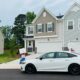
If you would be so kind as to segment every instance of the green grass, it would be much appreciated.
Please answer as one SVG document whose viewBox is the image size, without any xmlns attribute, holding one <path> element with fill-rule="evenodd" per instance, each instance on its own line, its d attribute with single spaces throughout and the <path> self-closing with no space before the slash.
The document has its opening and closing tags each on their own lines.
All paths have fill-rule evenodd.
<svg viewBox="0 0 80 80">
<path fill-rule="evenodd" d="M 5 50 L 3 55 L 2 53 L 0 56 L 0 63 L 4 63 L 7 62 L 18 59 L 16 52 L 17 54 L 17 50 L 12 51 L 10 50 Z"/>
</svg>

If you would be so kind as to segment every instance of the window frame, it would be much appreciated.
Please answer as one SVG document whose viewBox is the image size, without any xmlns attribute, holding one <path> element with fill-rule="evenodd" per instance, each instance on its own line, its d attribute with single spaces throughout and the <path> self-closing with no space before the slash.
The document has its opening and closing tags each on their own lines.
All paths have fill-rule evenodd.
<svg viewBox="0 0 80 80">
<path fill-rule="evenodd" d="M 67 30 L 74 30 L 74 20 L 67 20 Z M 69 22 L 72 21 L 73 23 L 73 29 L 69 29 Z"/>
<path fill-rule="evenodd" d="M 48 52 L 50 53 L 46 53 L 43 55 L 39 57 L 43 59 L 53 59 L 54 59 L 56 54 L 55 52 Z M 49 57 L 45 57 L 45 58 L 43 57 L 49 54 L 51 53 L 54 53 L 54 57 L 50 57 L 50 58 Z"/>
<path fill-rule="evenodd" d="M 49 26 L 48 25 L 51 25 L 52 23 L 52 27 L 53 29 L 53 23 L 51 22 L 49 22 L 47 23 L 47 32 L 53 32 L 53 30 L 49 31 L 48 28 L 49 30 Z"/>
<path fill-rule="evenodd" d="M 28 34 L 34 34 L 33 33 L 33 26 L 29 26 L 28 29 Z M 32 33 L 30 32 L 32 31 Z M 32 27 L 32 30 L 31 29 Z M 29 31 L 29 29 L 30 29 L 30 30 Z"/>
<path fill-rule="evenodd" d="M 38 28 L 41 27 L 43 29 L 42 27 L 42 23 L 38 24 L 37 25 L 37 33 L 38 33 L 42 33 L 43 31 L 42 29 L 41 32 L 39 32 Z"/>
<path fill-rule="evenodd" d="M 61 59 L 66 58 L 70 58 L 77 57 L 77 55 L 66 52 L 60 52 L 56 52 L 55 58 L 59 58 L 59 59 L 63 58 Z M 59 53 L 63 53 L 68 55 L 68 57 L 57 57 L 57 54 Z"/>
<path fill-rule="evenodd" d="M 61 59 L 65 58 L 69 58 L 69 57 L 68 53 L 62 52 L 56 52 L 56 57 L 54 57 L 60 59 L 63 58 Z M 57 57 L 57 53 L 58 54 L 61 53 L 67 54 L 68 57 Z"/>
</svg>

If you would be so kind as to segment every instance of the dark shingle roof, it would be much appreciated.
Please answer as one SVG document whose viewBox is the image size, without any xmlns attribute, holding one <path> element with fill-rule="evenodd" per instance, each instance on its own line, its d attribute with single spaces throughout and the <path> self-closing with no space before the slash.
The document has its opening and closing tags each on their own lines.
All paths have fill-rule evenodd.
<svg viewBox="0 0 80 80">
<path fill-rule="evenodd" d="M 55 17 L 59 18 L 57 19 L 61 19 L 64 15 L 60 15 Z"/>
</svg>

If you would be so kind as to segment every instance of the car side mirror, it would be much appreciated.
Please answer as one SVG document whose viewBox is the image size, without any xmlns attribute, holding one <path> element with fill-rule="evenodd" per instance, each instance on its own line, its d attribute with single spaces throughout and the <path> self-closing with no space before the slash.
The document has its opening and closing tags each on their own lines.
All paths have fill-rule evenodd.
<svg viewBox="0 0 80 80">
<path fill-rule="evenodd" d="M 41 60 L 44 58 L 40 57 L 40 61 Z"/>
</svg>

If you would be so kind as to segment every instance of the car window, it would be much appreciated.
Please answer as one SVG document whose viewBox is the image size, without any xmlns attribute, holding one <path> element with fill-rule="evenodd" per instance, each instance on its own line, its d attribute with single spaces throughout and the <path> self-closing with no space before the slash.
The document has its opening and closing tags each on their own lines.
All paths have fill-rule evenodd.
<svg viewBox="0 0 80 80">
<path fill-rule="evenodd" d="M 47 53 L 42 56 L 43 59 L 50 58 L 54 58 L 55 57 L 55 53 L 53 52 L 49 52 L 51 53 Z"/>
<path fill-rule="evenodd" d="M 69 57 L 67 53 L 63 52 L 57 52 L 56 54 L 56 58 L 68 58 Z"/>
<path fill-rule="evenodd" d="M 77 55 L 69 53 L 68 52 L 69 57 L 77 57 Z"/>
</svg>

